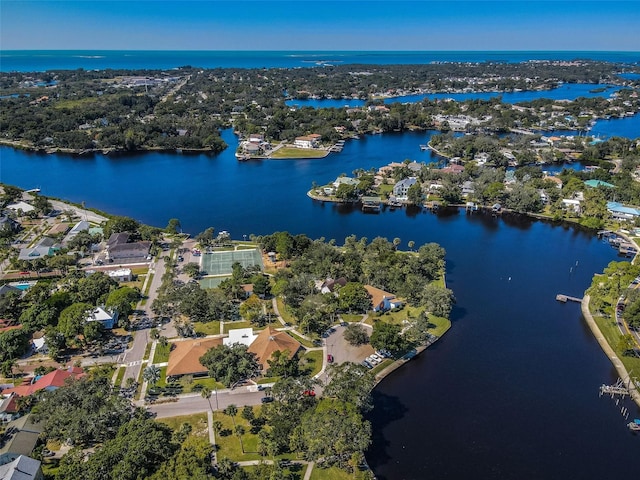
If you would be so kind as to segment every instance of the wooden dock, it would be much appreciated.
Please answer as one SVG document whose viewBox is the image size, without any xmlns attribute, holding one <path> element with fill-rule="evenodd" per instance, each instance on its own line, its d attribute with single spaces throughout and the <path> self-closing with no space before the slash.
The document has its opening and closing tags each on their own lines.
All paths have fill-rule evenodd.
<svg viewBox="0 0 640 480">
<path fill-rule="evenodd" d="M 558 294 L 556 297 L 556 300 L 565 303 L 568 301 L 577 302 L 577 303 L 581 303 L 583 299 L 581 298 L 566 295 L 562 294 Z"/>
</svg>

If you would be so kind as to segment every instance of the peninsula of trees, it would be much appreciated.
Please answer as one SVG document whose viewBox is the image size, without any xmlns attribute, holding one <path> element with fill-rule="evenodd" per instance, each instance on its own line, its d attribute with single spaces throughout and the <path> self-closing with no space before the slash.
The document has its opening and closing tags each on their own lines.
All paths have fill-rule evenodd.
<svg viewBox="0 0 640 480">
<path fill-rule="evenodd" d="M 290 142 L 297 137 L 314 133 L 326 144 L 355 135 L 396 130 L 438 128 L 444 131 L 450 128 L 445 116 L 464 114 L 483 120 L 481 128 L 490 131 L 506 131 L 510 129 L 553 126 L 549 102 L 543 100 L 520 106 L 503 103 L 499 98 L 489 101 L 450 102 L 446 100 L 425 100 L 414 103 L 382 103 L 383 98 L 415 94 L 477 92 L 509 92 L 523 90 L 548 90 L 564 83 L 603 83 L 623 87 L 614 98 L 579 99 L 566 105 L 572 120 L 564 122 L 568 128 L 585 128 L 592 119 L 638 112 L 638 97 L 632 94 L 639 81 L 626 80 L 617 74 L 630 66 L 584 60 L 571 62 L 535 61 L 520 63 L 447 63 L 424 65 L 351 65 L 296 69 L 201 69 L 188 66 L 169 71 L 152 70 L 54 71 L 43 73 L 0 73 L 0 141 L 21 148 L 74 152 L 97 151 L 172 150 L 179 149 L 218 152 L 226 147 L 219 135 L 219 129 L 232 126 L 243 139 L 252 134 L 262 134 L 267 142 Z M 293 108 L 285 100 L 307 98 L 360 99 L 367 102 L 363 108 Z"/>
</svg>

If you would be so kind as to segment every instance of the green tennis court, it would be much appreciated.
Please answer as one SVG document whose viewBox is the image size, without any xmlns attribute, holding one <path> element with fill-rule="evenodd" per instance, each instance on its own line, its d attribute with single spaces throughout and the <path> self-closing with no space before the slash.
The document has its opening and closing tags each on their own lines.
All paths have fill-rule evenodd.
<svg viewBox="0 0 640 480">
<path fill-rule="evenodd" d="M 207 253 L 203 253 L 201 259 L 201 269 L 207 275 L 228 275 L 232 273 L 232 266 L 236 261 L 245 268 L 251 266 L 257 265 L 263 270 L 262 258 L 260 252 L 256 248 L 251 250 L 226 251 Z"/>
</svg>

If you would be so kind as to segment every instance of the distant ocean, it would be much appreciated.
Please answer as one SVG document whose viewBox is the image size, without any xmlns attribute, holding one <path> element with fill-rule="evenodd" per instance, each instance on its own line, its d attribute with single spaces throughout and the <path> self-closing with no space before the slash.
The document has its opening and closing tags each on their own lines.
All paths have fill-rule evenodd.
<svg viewBox="0 0 640 480">
<path fill-rule="evenodd" d="M 186 66 L 206 68 L 289 68 L 349 64 L 425 64 L 441 62 L 520 62 L 530 60 L 564 60 L 587 59 L 640 65 L 640 52 L 564 51 L 471 51 L 467 52 L 457 51 L 302 51 L 97 51 L 75 50 L 56 51 L 52 50 L 26 50 L 22 51 L 0 51 L 0 71 L 17 71 L 24 72 L 82 68 L 87 70 L 118 69 L 170 69 Z"/>
</svg>

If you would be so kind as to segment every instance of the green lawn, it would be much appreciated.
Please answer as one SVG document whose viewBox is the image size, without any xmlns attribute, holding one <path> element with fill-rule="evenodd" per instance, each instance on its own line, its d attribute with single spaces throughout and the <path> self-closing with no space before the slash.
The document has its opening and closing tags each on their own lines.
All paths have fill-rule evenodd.
<svg viewBox="0 0 640 480">
<path fill-rule="evenodd" d="M 313 376 L 320 372 L 323 362 L 323 350 L 315 350 L 313 351 L 307 351 L 301 359 L 301 366 L 305 365 L 309 370 L 308 376 Z"/>
<path fill-rule="evenodd" d="M 308 467 L 306 464 L 296 464 L 296 467 L 291 469 L 287 467 L 282 468 L 282 470 L 284 477 L 277 477 L 280 478 L 286 478 L 290 480 L 300 480 L 304 478 L 306 471 Z M 264 471 L 270 472 L 271 465 L 266 465 L 266 463 L 263 467 L 257 466 L 253 466 L 243 467 L 243 470 L 249 472 L 254 476 L 251 478 L 257 478 L 256 475 L 265 475 Z M 265 477 L 259 477 L 262 478 L 267 478 Z M 267 458 L 270 460 L 272 458 Z M 266 470 L 261 470 L 263 468 Z"/>
<path fill-rule="evenodd" d="M 297 322 L 296 318 L 292 315 L 288 308 L 279 296 L 276 300 L 278 309 L 281 317 L 283 318 L 285 322 L 292 324 L 296 324 Z"/>
<path fill-rule="evenodd" d="M 432 316 L 434 315 L 429 315 L 429 322 L 435 325 L 435 329 L 434 327 L 430 332 L 439 337 L 441 337 L 451 326 L 451 321 L 447 318 Z"/>
<path fill-rule="evenodd" d="M 118 372 L 116 379 L 115 384 L 116 387 L 120 387 L 122 384 L 123 379 L 126 371 L 126 367 L 119 367 Z"/>
<path fill-rule="evenodd" d="M 233 322 L 226 322 L 224 325 L 224 333 L 229 333 L 230 330 L 235 329 L 249 328 L 252 326 L 251 322 L 245 321 L 235 321 Z"/>
<path fill-rule="evenodd" d="M 392 364 L 395 361 L 391 359 L 385 359 L 371 370 L 372 375 L 376 376 L 375 375 L 380 372 L 388 366 Z"/>
<path fill-rule="evenodd" d="M 211 378 L 206 377 L 202 378 L 194 379 L 193 384 L 190 388 L 185 388 L 185 393 L 193 391 L 195 386 L 199 385 L 203 387 L 208 387 L 210 390 L 215 391 L 215 389 L 222 389 L 226 388 L 222 383 L 218 382 Z"/>
<path fill-rule="evenodd" d="M 144 354 L 143 359 L 148 359 L 150 354 L 151 346 L 152 348 L 152 343 L 150 342 L 146 345 Z"/>
<path fill-rule="evenodd" d="M 411 320 L 416 318 L 424 311 L 424 307 L 403 306 L 405 307 L 393 310 L 380 314 L 376 313 L 369 316 L 366 323 L 372 325 L 375 320 L 379 320 L 400 325 L 403 325 L 403 320 Z"/>
<path fill-rule="evenodd" d="M 220 334 L 220 321 L 211 321 L 206 323 L 200 322 L 194 322 L 194 327 L 197 334 L 206 336 L 209 335 L 216 335 Z"/>
<path fill-rule="evenodd" d="M 166 424 L 175 431 L 179 430 L 184 423 L 187 423 L 191 425 L 192 429 L 189 436 L 195 437 L 208 438 L 208 434 L 207 413 L 200 413 L 196 414 L 165 418 L 156 421 Z"/>
<path fill-rule="evenodd" d="M 365 477 L 365 472 L 357 472 L 355 476 L 351 473 L 349 473 L 336 467 L 327 468 L 325 469 L 314 466 L 313 470 L 310 477 L 311 480 L 361 480 L 369 477 Z"/>
<path fill-rule="evenodd" d="M 308 348 L 311 348 L 315 346 L 309 341 L 303 338 L 295 333 L 291 331 L 287 331 L 288 334 L 298 341 L 304 346 Z"/>
<path fill-rule="evenodd" d="M 159 363 L 163 363 L 168 362 L 170 352 L 172 344 L 171 342 L 164 346 L 157 342 L 153 362 L 154 364 Z"/>
<path fill-rule="evenodd" d="M 158 387 L 165 387 L 167 383 L 166 378 L 167 365 L 163 367 L 160 367 L 160 377 L 156 385 Z"/>
<path fill-rule="evenodd" d="M 218 458 L 226 457 L 234 461 L 258 460 L 262 458 L 257 452 L 258 435 L 250 433 L 251 426 L 241 415 L 242 407 L 238 407 L 238 413 L 235 417 L 235 425 L 242 425 L 245 429 L 245 433 L 242 437 L 245 453 L 242 452 L 240 441 L 235 433 L 226 436 L 216 433 L 216 442 L 219 447 L 217 454 Z M 219 420 L 222 424 L 222 430 L 229 429 L 232 433 L 234 430 L 234 425 L 231 417 L 224 414 L 216 413 L 214 420 Z M 254 413 L 257 417 L 260 414 L 261 406 L 255 406 Z"/>
<path fill-rule="evenodd" d="M 341 319 L 344 321 L 351 323 L 355 322 L 359 322 L 363 319 L 361 314 L 351 314 L 343 313 L 345 314 L 340 314 Z"/>
<path fill-rule="evenodd" d="M 316 158 L 321 158 L 325 157 L 329 153 L 325 150 L 306 149 L 291 147 L 282 147 L 276 151 L 271 154 L 270 157 L 276 159 L 293 159 Z"/>
<path fill-rule="evenodd" d="M 623 364 L 628 372 L 640 372 L 640 358 L 622 355 L 621 351 L 617 348 L 621 335 L 617 326 L 612 318 L 605 318 L 601 316 L 592 315 L 601 332 L 609 344 Z"/>
</svg>

